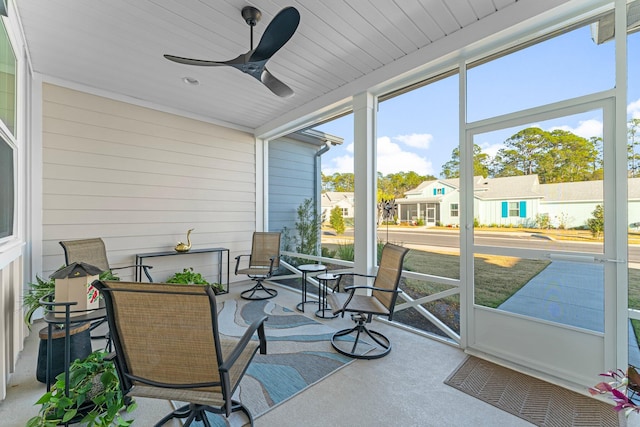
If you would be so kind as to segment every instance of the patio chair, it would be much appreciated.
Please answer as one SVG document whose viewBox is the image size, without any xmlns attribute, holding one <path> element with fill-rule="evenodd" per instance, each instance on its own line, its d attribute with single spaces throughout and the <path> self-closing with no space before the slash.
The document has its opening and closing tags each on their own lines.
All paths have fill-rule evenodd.
<svg viewBox="0 0 640 427">
<path fill-rule="evenodd" d="M 343 318 L 346 312 L 352 313 L 351 318 L 357 323 L 353 328 L 340 330 L 332 335 L 331 342 L 333 347 L 340 353 L 354 358 L 365 359 L 373 359 L 383 357 L 391 351 L 391 344 L 388 338 L 376 331 L 368 329 L 366 325 L 371 323 L 373 315 L 385 316 L 392 321 L 397 295 L 402 291 L 398 289 L 404 258 L 409 249 L 387 243 L 383 249 L 377 276 L 372 276 L 355 273 L 340 273 L 338 280 L 334 289 L 340 289 L 340 282 L 345 276 L 376 277 L 372 286 L 348 286 L 344 288 L 344 292 L 335 292 L 328 295 L 327 299 L 334 314 L 341 314 Z M 359 290 L 367 290 L 371 295 L 355 293 Z"/>
<path fill-rule="evenodd" d="M 110 267 L 107 257 L 106 248 L 104 242 L 101 238 L 91 238 L 87 239 L 62 241 L 59 242 L 64 251 L 66 265 L 76 262 L 83 262 L 87 264 L 93 265 L 99 268 L 103 271 L 113 270 L 119 270 L 127 268 L 138 268 L 143 271 L 149 282 L 154 282 L 148 270 L 153 266 L 141 265 L 135 265 L 120 267 Z"/>
<path fill-rule="evenodd" d="M 627 395 L 634 403 L 638 402 L 637 394 L 640 393 L 640 374 L 637 369 L 639 369 L 633 365 L 628 365 L 627 376 L 628 380 L 627 387 Z"/>
<path fill-rule="evenodd" d="M 109 324 L 116 352 L 111 357 L 114 361 L 124 397 L 144 397 L 177 401 L 186 403 L 161 419 L 155 426 L 161 426 L 173 418 L 186 418 L 184 425 L 188 426 L 194 421 L 200 421 L 206 426 L 210 425 L 207 413 L 219 414 L 227 418 L 235 411 L 243 411 L 253 427 L 253 418 L 249 410 L 239 401 L 232 400 L 232 396 L 256 353 L 266 354 L 266 341 L 264 327 L 266 316 L 257 319 L 249 326 L 241 337 L 221 336 L 219 331 L 215 293 L 210 286 L 110 281 L 97 281 L 93 283 L 104 296 Z M 258 340 L 251 339 L 257 331 Z"/>
<path fill-rule="evenodd" d="M 279 266 L 280 252 L 280 240 L 281 234 L 278 232 L 254 232 L 253 237 L 251 254 L 241 255 L 236 257 L 235 275 L 246 275 L 253 280 L 257 282 L 252 288 L 241 292 L 241 297 L 248 300 L 262 300 L 272 298 L 278 294 L 277 290 L 265 287 L 262 282 L 272 276 Z M 248 258 L 248 263 L 241 260 Z M 243 268 L 240 264 L 244 264 Z"/>
</svg>

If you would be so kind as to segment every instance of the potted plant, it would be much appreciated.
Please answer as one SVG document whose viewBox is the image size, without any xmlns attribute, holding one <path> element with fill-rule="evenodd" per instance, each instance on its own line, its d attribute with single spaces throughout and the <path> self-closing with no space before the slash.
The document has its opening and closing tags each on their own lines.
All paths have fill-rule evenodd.
<svg viewBox="0 0 640 427">
<path fill-rule="evenodd" d="M 50 391 L 45 393 L 36 403 L 42 405 L 38 415 L 27 422 L 27 427 L 46 427 L 69 423 L 80 423 L 87 426 L 129 426 L 134 420 L 124 420 L 119 412 L 124 409 L 130 413 L 137 405 L 132 401 L 127 404 L 122 393 L 114 364 L 106 358 L 107 353 L 100 351 L 95 351 L 86 358 L 74 361 L 69 367 L 69 393 L 65 396 L 65 373 L 58 375 Z"/>
<path fill-rule="evenodd" d="M 224 286 L 220 283 L 210 283 L 199 273 L 194 272 L 193 268 L 185 268 L 182 272 L 178 272 L 165 281 L 166 283 L 179 284 L 187 284 L 210 285 L 213 289 L 216 294 L 224 293 Z"/>
<path fill-rule="evenodd" d="M 626 417 L 635 412 L 640 414 L 640 404 L 636 403 L 629 395 L 634 396 L 640 388 L 640 374 L 634 366 L 629 365 L 627 372 L 620 369 L 610 371 L 600 374 L 600 376 L 609 378 L 609 381 L 603 381 L 588 389 L 590 395 L 610 395 L 610 397 L 615 403 L 614 410 L 619 412 L 622 411 Z"/>
</svg>

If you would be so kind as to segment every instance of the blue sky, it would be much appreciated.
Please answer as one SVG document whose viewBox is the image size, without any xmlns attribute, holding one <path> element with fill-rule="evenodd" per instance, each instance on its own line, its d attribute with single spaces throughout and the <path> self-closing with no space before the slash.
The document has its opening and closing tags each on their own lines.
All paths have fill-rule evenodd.
<svg viewBox="0 0 640 427">
<path fill-rule="evenodd" d="M 469 70 L 468 75 L 468 120 L 473 121 L 612 88 L 614 84 L 614 42 L 597 45 L 591 40 L 589 26 L 574 31 Z M 451 158 L 451 153 L 458 143 L 458 76 L 453 76 L 380 103 L 377 133 L 378 141 L 378 171 L 384 174 L 412 171 L 422 174 L 440 176 L 443 164 Z M 322 171 L 326 174 L 353 172 L 353 119 L 350 115 L 322 125 L 318 129 L 344 138 L 344 145 L 333 148 L 322 157 Z M 546 129 L 563 128 L 584 137 L 602 136 L 602 115 L 600 110 L 557 120 L 531 124 Z M 629 36 L 629 72 L 628 117 L 640 118 L 640 80 L 634 77 L 640 75 L 640 32 Z M 520 129 L 512 129 L 479 136 L 474 140 L 490 155 L 495 155 L 504 140 Z"/>
</svg>

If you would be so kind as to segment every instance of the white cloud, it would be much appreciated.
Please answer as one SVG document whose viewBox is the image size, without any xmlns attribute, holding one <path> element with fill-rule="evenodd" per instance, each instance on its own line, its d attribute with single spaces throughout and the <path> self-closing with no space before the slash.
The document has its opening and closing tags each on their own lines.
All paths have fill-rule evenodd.
<svg viewBox="0 0 640 427">
<path fill-rule="evenodd" d="M 377 167 L 378 171 L 385 175 L 392 173 L 413 171 L 421 175 L 434 174 L 432 162 L 412 152 L 405 151 L 396 143 L 392 142 L 390 138 L 385 136 L 377 139 Z"/>
<path fill-rule="evenodd" d="M 403 150 L 399 144 L 392 142 L 390 137 L 379 137 L 377 143 L 377 167 L 378 171 L 385 175 L 393 173 L 413 171 L 422 175 L 435 175 L 432 162 L 421 156 L 415 153 Z M 334 158 L 327 155 L 323 156 L 323 168 L 322 170 L 325 175 L 331 175 L 334 173 L 354 173 L 353 143 L 343 147 L 343 154 L 337 154 Z"/>
<path fill-rule="evenodd" d="M 584 138 L 588 139 L 592 137 L 601 137 L 602 133 L 603 125 L 601 121 L 594 119 L 590 119 L 588 120 L 580 121 L 577 127 L 573 128 L 569 126 L 560 126 L 549 129 L 550 131 L 558 129 L 571 132 L 575 134 Z"/>
<path fill-rule="evenodd" d="M 414 148 L 424 149 L 428 149 L 433 139 L 433 135 L 429 134 L 414 134 L 407 135 L 399 135 L 392 138 L 401 142 L 407 145 Z"/>
<path fill-rule="evenodd" d="M 640 99 L 630 103 L 627 108 L 627 114 L 632 117 L 630 118 L 636 119 L 640 119 Z"/>
<path fill-rule="evenodd" d="M 478 144 L 481 148 L 483 153 L 487 154 L 492 158 L 494 158 L 498 151 L 502 148 L 504 148 L 504 144 L 500 143 L 495 143 L 486 142 Z"/>
</svg>

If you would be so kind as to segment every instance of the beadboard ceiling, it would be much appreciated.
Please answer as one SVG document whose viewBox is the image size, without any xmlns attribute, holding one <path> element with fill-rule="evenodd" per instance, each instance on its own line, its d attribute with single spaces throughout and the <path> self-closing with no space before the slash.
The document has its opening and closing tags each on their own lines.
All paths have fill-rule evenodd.
<svg viewBox="0 0 640 427">
<path fill-rule="evenodd" d="M 293 111 L 338 101 L 345 97 L 343 88 L 365 79 L 373 73 L 421 50 L 428 49 L 437 42 L 498 13 L 508 20 L 510 12 L 525 3 L 533 4 L 539 0 L 443 0 L 224 0 L 21 0 L 16 2 L 24 31 L 32 67 L 46 79 L 63 81 L 140 100 L 144 103 L 251 130 L 262 127 Z M 283 7 L 294 6 L 301 13 L 300 26 L 291 39 L 267 64 L 270 72 L 296 91 L 292 98 L 279 98 L 255 79 L 230 67 L 197 67 L 173 63 L 162 57 L 164 53 L 200 59 L 228 60 L 248 51 L 250 29 L 239 13 L 247 4 L 261 9 L 262 19 L 254 29 L 255 45 L 270 21 Z M 182 81 L 183 77 L 193 77 L 201 83 L 190 87 Z M 563 1 L 544 0 L 547 8 Z"/>
</svg>

